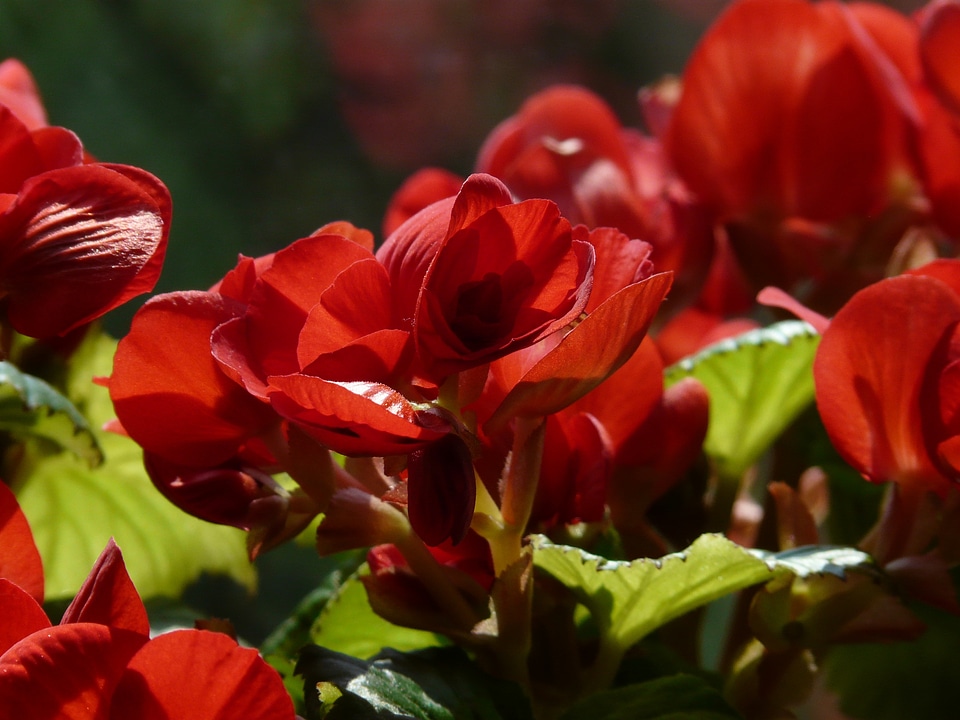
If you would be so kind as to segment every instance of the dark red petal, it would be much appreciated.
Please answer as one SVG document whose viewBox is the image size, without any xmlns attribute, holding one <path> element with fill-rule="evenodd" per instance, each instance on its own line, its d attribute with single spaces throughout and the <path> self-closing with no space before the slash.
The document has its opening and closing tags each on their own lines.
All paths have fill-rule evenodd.
<svg viewBox="0 0 960 720">
<path fill-rule="evenodd" d="M 294 720 L 294 707 L 279 675 L 253 649 L 243 648 L 226 635 L 202 630 L 178 630 L 158 636 L 145 645 L 133 656 L 114 693 L 109 718 L 115 720 L 222 720 L 237 718 L 248 720 Z"/>
<path fill-rule="evenodd" d="M 924 392 L 933 372 L 938 376 L 942 368 L 931 367 L 931 361 L 960 319 L 960 299 L 946 286 L 936 279 L 904 275 L 884 280 L 857 293 L 833 318 L 820 343 L 814 365 L 817 406 L 831 440 L 845 460 L 873 482 L 893 481 L 943 491 L 946 481 L 932 462 L 924 432 L 926 413 L 940 414 L 937 407 L 929 407 Z"/>
<path fill-rule="evenodd" d="M 28 523 L 12 491 L 4 483 L 0 482 L 0 556 L 0 577 L 11 581 L 33 597 L 38 603 L 42 603 L 44 598 L 44 578 L 41 558 Z"/>
<path fill-rule="evenodd" d="M 32 633 L 50 627 L 51 624 L 39 602 L 24 590 L 9 580 L 0 577 L 0 607 L 4 608 L 0 619 L 0 657 L 4 654 L 10 647 Z"/>
<path fill-rule="evenodd" d="M 158 276 L 168 229 L 163 208 L 157 205 L 155 188 L 148 190 L 125 174 L 96 164 L 58 169 L 31 178 L 23 186 L 14 205 L 0 217 L 0 236 L 3 240 L 3 252 L 0 256 L 0 285 L 7 294 L 8 319 L 17 331 L 36 338 L 60 335 L 107 312 L 136 294 L 152 288 Z"/>
<path fill-rule="evenodd" d="M 79 623 L 52 627 L 38 631 L 21 640 L 0 657 L 0 705 L 7 717 L 19 720 L 107 720 L 113 691 L 130 659 L 144 642 L 142 637 L 128 631 L 112 629 L 99 624 Z"/>
<path fill-rule="evenodd" d="M 112 400 L 119 419 L 128 434 L 144 448 L 177 463 L 198 466 L 216 465 L 234 456 L 238 448 L 245 440 L 266 430 L 276 419 L 269 406 L 253 397 L 223 373 L 211 354 L 210 339 L 214 327 L 241 314 L 243 306 L 219 295 L 202 292 L 182 292 L 158 296 L 150 300 L 135 316 L 129 333 L 119 344 L 109 385 Z"/>
<path fill-rule="evenodd" d="M 375 456 L 406 454 L 437 440 L 449 431 L 449 425 L 437 415 L 413 404 L 397 391 L 383 384 L 370 382 L 332 382 L 306 374 L 269 377 L 271 403 L 278 413 L 300 426 L 306 432 L 335 451 L 346 455 Z"/>
<path fill-rule="evenodd" d="M 673 274 L 661 273 L 619 291 L 567 334 L 561 342 L 530 369 L 510 392 L 486 424 L 491 432 L 514 416 L 547 416 L 571 404 L 595 388 L 620 367 L 636 352 L 671 284 Z"/>
<path fill-rule="evenodd" d="M 144 452 L 144 464 L 152 482 L 167 499 L 182 510 L 209 522 L 227 525 L 249 530 L 251 526 L 251 506 L 257 500 L 275 493 L 255 472 L 243 468 L 238 462 L 229 462 L 213 467 L 187 467 L 168 462 L 153 453 Z"/>
<path fill-rule="evenodd" d="M 145 607 L 126 570 L 120 550 L 111 538 L 92 568 L 84 583 L 62 617 L 61 624 L 78 623 L 97 623 L 116 629 L 127 630 L 140 635 L 146 640 L 151 632 Z"/>
<path fill-rule="evenodd" d="M 470 452 L 463 440 L 452 434 L 411 453 L 408 458 L 408 513 L 411 525 L 418 535 L 427 545 L 435 546 L 449 539 L 456 545 L 465 537 L 473 518 L 476 495 L 476 481 L 474 468 Z"/>
</svg>

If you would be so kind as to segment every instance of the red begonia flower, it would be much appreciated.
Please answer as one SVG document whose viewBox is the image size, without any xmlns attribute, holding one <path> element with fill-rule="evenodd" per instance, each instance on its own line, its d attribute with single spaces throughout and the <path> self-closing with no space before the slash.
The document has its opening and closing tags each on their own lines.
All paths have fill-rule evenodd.
<svg viewBox="0 0 960 720">
<path fill-rule="evenodd" d="M 152 289 L 158 277 L 167 242 L 170 216 L 169 198 L 160 182 L 145 172 L 131 168 L 95 164 L 56 169 L 30 178 L 0 215 L 0 295 L 10 323 L 17 331 L 36 338 L 63 334 L 98 317 L 136 295 Z"/>
<path fill-rule="evenodd" d="M 583 87 L 561 85 L 545 89 L 529 98 L 517 114 L 501 123 L 486 140 L 478 156 L 476 170 L 499 177 L 519 199 L 546 198 L 557 203 L 566 219 L 595 228 L 604 226 L 615 227 L 630 236 L 642 238 L 653 245 L 658 269 L 675 271 L 682 296 L 696 292 L 708 268 L 713 246 L 711 219 L 672 172 L 659 140 L 622 126 L 610 107 L 599 97 Z"/>
<path fill-rule="evenodd" d="M 868 224 L 886 210 L 908 213 L 919 173 L 914 163 L 911 138 L 920 116 L 906 77 L 882 46 L 895 36 L 916 44 L 916 32 L 907 18 L 889 9 L 868 12 L 836 2 L 811 3 L 806 0 L 742 0 L 731 4 L 699 43 L 684 72 L 682 96 L 673 114 L 665 143 L 675 168 L 691 189 L 726 222 L 740 262 L 756 284 L 776 284 L 789 288 L 802 279 L 853 268 L 881 278 L 883 264 L 904 229 L 899 225 Z M 861 286 L 868 281 L 853 276 L 849 281 Z"/>
<path fill-rule="evenodd" d="M 27 521 L 13 493 L 4 483 L 0 481 L 0 560 L 0 578 L 8 580 L 32 596 L 38 603 L 43 601 L 44 593 L 44 580 L 42 562 Z"/>
<path fill-rule="evenodd" d="M 956 381 L 960 361 L 960 342 L 957 329 L 960 322 L 960 266 L 956 261 L 941 261 L 931 275 L 913 274 L 886 279 L 859 292 L 837 313 L 824 333 L 814 364 L 817 405 L 829 436 L 842 457 L 871 482 L 896 482 L 908 489 L 919 489 L 944 494 L 953 486 L 960 458 L 953 450 L 960 434 L 960 385 Z M 954 281 L 950 286 L 933 274 L 953 275 Z"/>
<path fill-rule="evenodd" d="M 263 661 L 256 650 L 241 647 L 227 635 L 201 630 L 180 630 L 160 635 L 141 647 L 128 663 L 111 699 L 109 720 L 133 718 L 140 720 L 208 720 L 212 718 L 243 718 L 247 720 L 292 720 L 294 716 L 293 704 L 279 675 Z"/>
<path fill-rule="evenodd" d="M 455 198 L 439 202 L 416 214 L 393 234 L 379 254 L 397 291 L 399 318 L 413 317 L 413 332 L 420 364 L 426 377 L 438 381 L 451 374 L 477 366 L 534 343 L 571 323 L 583 311 L 589 296 L 594 257 L 592 245 L 573 238 L 569 224 L 561 218 L 554 202 L 535 199 L 514 204 L 505 185 L 487 175 L 472 175 Z M 411 288 L 417 288 L 416 308 L 410 312 L 414 294 Z"/>
<path fill-rule="evenodd" d="M 173 463 L 197 467 L 211 467 L 233 458 L 245 441 L 266 431 L 278 422 L 277 416 L 266 403 L 254 397 L 226 375 L 211 354 L 210 339 L 214 328 L 242 314 L 244 306 L 237 301 L 210 292 L 179 292 L 154 297 L 135 315 L 129 333 L 118 345 L 109 387 L 116 413 L 126 432 L 145 449 Z"/>
</svg>

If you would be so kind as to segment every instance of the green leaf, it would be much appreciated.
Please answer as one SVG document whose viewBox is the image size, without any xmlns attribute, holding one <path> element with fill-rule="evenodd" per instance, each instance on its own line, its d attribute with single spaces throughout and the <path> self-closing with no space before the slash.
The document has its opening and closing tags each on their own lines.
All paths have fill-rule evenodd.
<svg viewBox="0 0 960 720">
<path fill-rule="evenodd" d="M 447 644 L 446 639 L 433 633 L 395 625 L 377 615 L 370 606 L 359 574 L 366 571 L 365 564 L 358 573 L 349 577 L 323 607 L 310 632 L 310 637 L 313 642 L 326 648 L 359 658 L 370 658 L 386 648 L 408 651 Z"/>
<path fill-rule="evenodd" d="M 722 341 L 666 369 L 665 383 L 671 385 L 688 376 L 694 377 L 704 384 L 710 394 L 710 423 L 704 446 L 706 453 L 714 460 L 718 473 L 724 478 L 739 478 L 760 456 L 773 441 L 814 398 L 812 362 L 820 337 L 809 324 L 799 321 L 784 321 Z"/>
<path fill-rule="evenodd" d="M 320 693 L 316 691 L 306 704 L 310 717 L 325 717 L 331 720 L 376 718 L 382 720 L 393 718 L 414 718 L 421 720 L 529 720 L 531 716 L 529 705 L 518 686 L 487 676 L 458 648 L 432 648 L 412 653 L 385 651 L 369 662 L 316 646 L 306 647 L 297 666 L 297 673 L 303 676 L 306 692 L 332 685 L 342 694 L 331 706 L 321 702 Z"/>
<path fill-rule="evenodd" d="M 728 720 L 741 717 L 723 698 L 722 694 L 704 679 L 689 675 L 676 675 L 593 694 L 573 705 L 561 716 L 561 720 L 577 720 L 588 717 L 592 720 Z"/>
<path fill-rule="evenodd" d="M 103 457 L 95 436 L 88 422 L 72 403 L 57 390 L 42 379 L 22 372 L 14 365 L 6 361 L 0 361 L 0 430 L 8 432 L 17 439 L 36 438 L 52 442 L 58 448 L 72 452 L 91 466 L 99 465 Z"/>
<path fill-rule="evenodd" d="M 111 535 L 120 547 L 128 570 L 141 596 L 177 595 L 203 572 L 229 575 L 248 587 L 255 586 L 255 572 L 246 555 L 245 534 L 237 529 L 213 525 L 191 517 L 167 501 L 154 487 L 143 469 L 141 449 L 130 439 L 99 429 L 114 416 L 107 389 L 94 385 L 91 378 L 110 374 L 116 342 L 100 332 L 92 331 L 71 359 L 65 394 L 87 418 L 106 460 L 95 468 L 66 453 L 49 455 L 39 443 L 28 443 L 11 483 L 29 521 L 43 559 L 48 599 L 74 595 Z"/>
<path fill-rule="evenodd" d="M 869 556 L 853 548 L 809 547 L 776 554 L 741 547 L 720 535 L 707 534 L 700 537 L 686 550 L 656 559 L 640 559 L 629 562 L 608 560 L 588 553 L 578 548 L 554 545 L 543 536 L 533 536 L 534 564 L 570 589 L 591 614 L 601 634 L 601 639 L 620 654 L 655 629 L 692 610 L 747 587 L 771 580 L 785 573 L 793 573 L 803 577 L 816 573 L 842 574 L 847 569 L 871 566 Z"/>
</svg>

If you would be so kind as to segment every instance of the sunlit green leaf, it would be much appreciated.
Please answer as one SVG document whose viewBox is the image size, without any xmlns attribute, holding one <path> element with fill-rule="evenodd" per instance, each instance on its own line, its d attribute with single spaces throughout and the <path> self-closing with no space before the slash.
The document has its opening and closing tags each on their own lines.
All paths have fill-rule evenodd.
<svg viewBox="0 0 960 720">
<path fill-rule="evenodd" d="M 726 703 L 719 691 L 703 679 L 689 675 L 676 675 L 593 694 L 578 702 L 561 716 L 561 720 L 577 720 L 588 717 L 592 720 L 729 720 L 741 716 Z"/>
<path fill-rule="evenodd" d="M 244 533 L 236 529 L 213 525 L 189 516 L 168 502 L 152 485 L 143 468 L 140 448 L 129 439 L 99 429 L 114 416 L 107 390 L 92 383 L 92 377 L 109 375 L 116 342 L 103 334 L 92 333 L 72 358 L 65 393 L 86 417 L 106 459 L 95 469 L 68 453 L 49 454 L 39 443 L 28 444 L 11 483 L 30 523 L 44 563 L 48 599 L 74 595 L 110 537 L 115 537 L 136 587 L 143 596 L 177 595 L 203 572 L 227 574 L 251 588 L 255 582 L 255 574 L 246 554 Z"/>
<path fill-rule="evenodd" d="M 71 452 L 92 466 L 102 461 L 102 453 L 90 425 L 73 404 L 57 390 L 42 379 L 22 372 L 14 365 L 6 361 L 0 361 L 0 431 L 4 431 L 19 439 L 32 437 L 49 441 L 57 447 Z"/>
<path fill-rule="evenodd" d="M 801 321 L 785 321 L 721 341 L 667 368 L 664 380 L 669 386 L 688 376 L 693 376 L 703 383 L 710 395 L 710 423 L 704 449 L 714 461 L 721 477 L 739 478 L 814 397 L 812 362 L 820 337 L 811 326 Z"/>
<path fill-rule="evenodd" d="M 805 576 L 814 573 L 842 574 L 847 569 L 869 566 L 870 558 L 864 553 L 850 548 L 818 547 L 800 548 L 781 555 L 741 547 L 720 535 L 707 534 L 700 537 L 686 550 L 656 559 L 639 559 L 631 562 L 606 560 L 577 548 L 553 545 L 543 536 L 533 536 L 535 566 L 564 584 L 590 612 L 602 636 L 623 651 L 655 629 L 675 618 L 726 595 L 787 573 Z"/>
<path fill-rule="evenodd" d="M 397 626 L 378 616 L 371 607 L 359 575 L 354 575 L 347 579 L 325 606 L 311 629 L 310 635 L 313 642 L 326 648 L 359 658 L 370 658 L 385 648 L 407 651 L 446 644 L 443 638 L 433 633 Z"/>
</svg>

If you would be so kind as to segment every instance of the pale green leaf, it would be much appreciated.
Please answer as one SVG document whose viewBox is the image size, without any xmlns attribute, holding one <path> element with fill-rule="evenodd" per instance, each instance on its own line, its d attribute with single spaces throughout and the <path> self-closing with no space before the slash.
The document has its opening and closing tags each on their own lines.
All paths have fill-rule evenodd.
<svg viewBox="0 0 960 720">
<path fill-rule="evenodd" d="M 88 422 L 72 403 L 57 390 L 42 379 L 22 372 L 14 365 L 6 361 L 0 361 L 0 431 L 8 432 L 17 439 L 38 438 L 52 443 L 57 447 L 71 452 L 92 466 L 102 461 L 102 453 Z"/>
<path fill-rule="evenodd" d="M 176 508 L 155 489 L 143 469 L 141 449 L 129 439 L 99 429 L 114 416 L 107 389 L 94 385 L 91 378 L 110 374 L 116 342 L 105 335 L 93 331 L 71 360 L 65 393 L 87 418 L 106 460 L 95 469 L 68 453 L 49 454 L 36 442 L 26 445 L 26 453 L 11 481 L 32 529 L 44 563 L 47 599 L 71 596 L 76 592 L 110 537 L 114 537 L 124 556 L 126 566 L 139 592 L 144 596 L 177 595 L 202 573 L 228 574 L 251 589 L 255 584 L 255 572 L 248 560 L 243 531 L 203 522 Z"/>
<path fill-rule="evenodd" d="M 701 535 L 687 550 L 655 559 L 640 559 L 632 561 L 612 561 L 587 553 L 581 549 L 551 544 L 544 536 L 533 536 L 534 565 L 568 587 L 589 611 L 605 641 L 625 650 L 655 629 L 688 612 L 729 594 L 787 573 L 803 576 L 816 573 L 842 574 L 846 569 L 870 566 L 870 558 L 864 553 L 850 548 L 812 547 L 790 551 L 782 556 L 741 547 L 720 535 Z"/>
<path fill-rule="evenodd" d="M 688 376 L 696 377 L 707 389 L 710 397 L 710 423 L 704 446 L 706 453 L 714 460 L 718 473 L 724 478 L 739 478 L 814 398 L 812 362 L 820 337 L 809 324 L 799 321 L 785 321 L 721 341 L 665 370 L 665 383 L 671 385 Z"/>
</svg>

